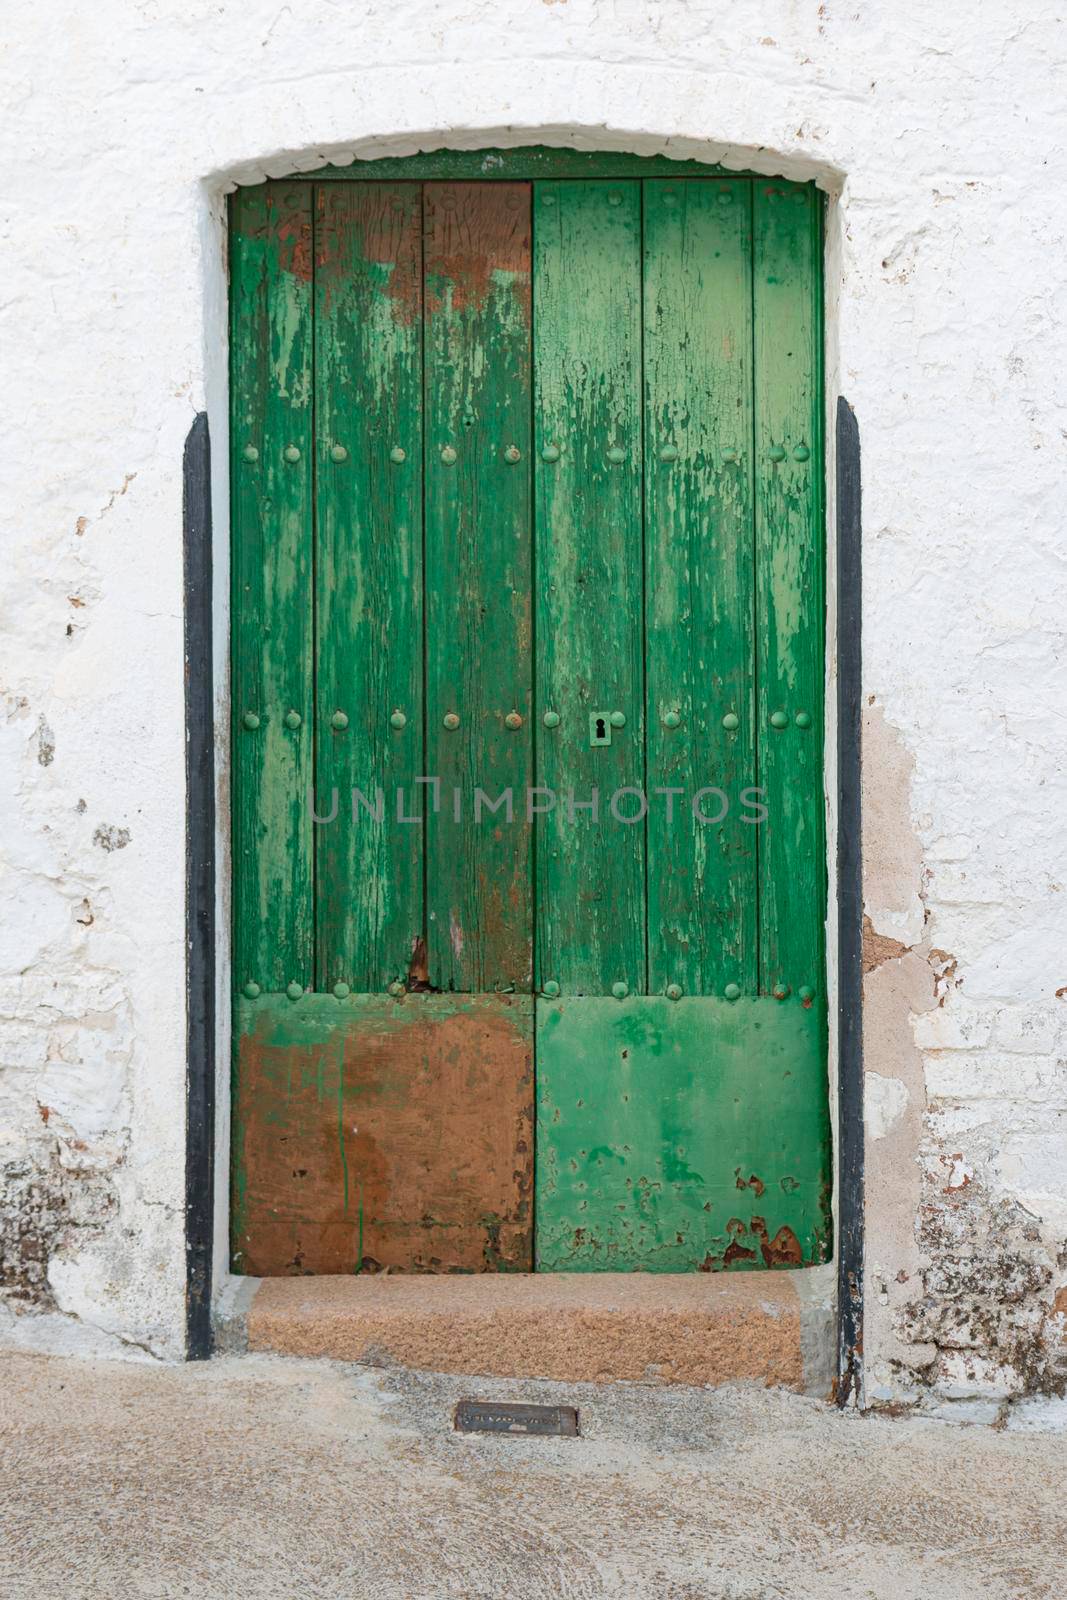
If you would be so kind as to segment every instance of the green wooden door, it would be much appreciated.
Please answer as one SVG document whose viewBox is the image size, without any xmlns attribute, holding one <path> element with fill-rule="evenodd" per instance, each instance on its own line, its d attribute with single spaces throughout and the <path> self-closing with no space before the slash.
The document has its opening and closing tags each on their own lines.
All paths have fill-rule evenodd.
<svg viewBox="0 0 1067 1600">
<path fill-rule="evenodd" d="M 233 600 L 234 1268 L 249 1272 L 691 1269 L 809 1265 L 829 1253 L 822 768 L 823 601 L 818 196 L 807 187 L 617 158 L 599 170 L 532 151 L 445 166 L 433 158 L 239 191 L 231 207 Z"/>
</svg>

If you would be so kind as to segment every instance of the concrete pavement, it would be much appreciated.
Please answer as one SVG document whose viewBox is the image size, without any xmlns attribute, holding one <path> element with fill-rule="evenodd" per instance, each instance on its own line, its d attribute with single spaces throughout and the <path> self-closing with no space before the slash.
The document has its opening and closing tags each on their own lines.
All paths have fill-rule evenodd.
<svg viewBox="0 0 1067 1600">
<path fill-rule="evenodd" d="M 1067 1591 L 1067 1435 L 839 1414 L 814 1400 L 781 1391 L 477 1380 L 260 1355 L 221 1358 L 208 1365 L 183 1367 L 10 1353 L 0 1354 L 0 1596 L 7 1600 L 125 1600 L 125 1596 L 205 1600 L 447 1600 L 621 1597 L 656 1600 L 775 1600 L 1054 1600 Z M 453 1404 L 462 1396 L 551 1400 L 579 1406 L 583 1436 L 576 1440 L 457 1436 L 450 1427 Z"/>
</svg>

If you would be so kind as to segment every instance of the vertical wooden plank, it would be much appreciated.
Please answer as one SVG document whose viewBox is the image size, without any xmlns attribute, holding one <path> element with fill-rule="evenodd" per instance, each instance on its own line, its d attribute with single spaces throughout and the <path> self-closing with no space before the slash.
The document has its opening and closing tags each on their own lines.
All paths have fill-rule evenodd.
<svg viewBox="0 0 1067 1600">
<path fill-rule="evenodd" d="M 758 697 L 758 761 L 769 816 L 759 831 L 760 992 L 823 995 L 823 922 L 825 906 L 824 828 L 822 783 L 824 627 L 819 283 L 820 279 L 818 197 L 811 187 L 759 180 L 754 185 L 754 300 Z"/>
<path fill-rule="evenodd" d="M 236 192 L 231 215 L 232 339 L 231 408 L 232 492 L 232 718 L 234 977 L 238 987 L 250 983 L 269 991 L 313 982 L 312 843 L 307 801 L 312 772 L 311 564 L 312 272 L 311 186 L 305 183 L 279 183 Z"/>
<path fill-rule="evenodd" d="M 424 193 L 426 345 L 425 382 L 426 427 L 425 506 L 427 609 L 427 774 L 440 777 L 440 811 L 428 818 L 427 886 L 429 981 L 437 988 L 462 991 L 529 990 L 532 972 L 531 868 L 524 794 L 531 775 L 532 650 L 530 488 L 530 188 L 528 184 L 426 184 Z M 479 788 L 493 805 L 510 790 L 511 818 L 505 801 L 495 813 L 477 795 Z"/>
<path fill-rule="evenodd" d="M 315 314 L 317 438 L 316 662 L 317 813 L 328 817 L 336 789 L 339 809 L 334 821 L 316 826 L 318 987 L 328 989 L 341 982 L 356 992 L 374 992 L 406 976 L 423 928 L 422 824 L 398 821 L 397 797 L 403 791 L 402 816 L 418 817 L 422 795 L 412 781 L 423 773 L 422 509 L 422 318 L 421 187 L 415 183 L 320 185 L 317 191 Z M 353 813 L 352 788 L 366 796 Z"/>
<path fill-rule="evenodd" d="M 538 783 L 559 797 L 554 810 L 539 818 L 536 850 L 539 983 L 559 984 L 564 993 L 602 994 L 623 983 L 634 993 L 645 990 L 645 823 L 621 824 L 608 808 L 619 789 L 644 786 L 640 184 L 636 181 L 538 182 L 534 208 L 535 447 Z M 621 713 L 625 725 L 611 728 L 611 745 L 590 747 L 590 714 Z M 617 801 L 624 817 L 640 812 L 632 794 Z M 570 805 L 588 803 L 597 789 L 600 817 Z"/>
<path fill-rule="evenodd" d="M 644 318 L 646 469 L 646 579 L 648 763 L 651 803 L 648 826 L 649 988 L 654 993 L 675 984 L 687 994 L 720 994 L 728 983 L 754 994 L 757 967 L 756 830 L 741 793 L 756 783 L 754 757 L 753 531 L 751 485 L 752 368 L 751 301 L 751 184 L 746 180 L 661 180 L 644 184 Z M 705 786 L 713 791 L 700 797 L 697 817 L 690 802 Z M 684 792 L 655 797 L 656 787 Z"/>
</svg>

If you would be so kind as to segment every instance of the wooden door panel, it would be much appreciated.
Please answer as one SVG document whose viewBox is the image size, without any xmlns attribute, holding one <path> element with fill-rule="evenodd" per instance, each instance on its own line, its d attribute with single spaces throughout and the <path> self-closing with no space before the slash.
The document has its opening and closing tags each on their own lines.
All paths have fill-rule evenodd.
<svg viewBox="0 0 1067 1600">
<path fill-rule="evenodd" d="M 825 1012 L 820 1006 L 780 1005 L 772 999 L 626 998 L 565 997 L 537 1002 L 536 1262 L 539 1270 L 678 1271 L 810 1266 L 829 1259 L 831 1228 L 825 1064 Z"/>
<path fill-rule="evenodd" d="M 639 993 L 646 982 L 645 824 L 619 823 L 608 813 L 613 794 L 645 783 L 642 536 L 641 324 L 641 195 L 638 181 L 538 183 L 534 217 L 535 461 L 537 624 L 537 782 L 557 797 L 554 809 L 538 818 L 536 857 L 539 983 L 559 983 L 564 993 L 602 993 L 620 983 Z M 591 746 L 590 716 L 598 712 L 624 720 L 610 729 L 611 745 Z M 639 815 L 639 804 L 631 795 L 617 804 L 623 816 Z M 586 810 L 596 790 L 600 814 Z"/>
<path fill-rule="evenodd" d="M 754 995 L 757 976 L 756 827 L 743 796 L 756 785 L 751 426 L 752 422 L 751 186 L 746 180 L 646 182 L 644 210 L 644 353 L 646 454 L 646 602 L 649 784 L 679 790 L 669 809 L 664 797 L 651 806 L 648 827 L 649 992 L 676 985 L 686 994 L 721 994 L 728 983 Z M 704 789 L 696 818 L 691 802 Z"/>
<path fill-rule="evenodd" d="M 273 182 L 235 195 L 232 210 L 234 1270 L 262 1273 L 529 1270 L 550 1270 L 714 1270 L 807 1265 L 827 1258 L 830 1235 L 824 952 L 822 469 L 818 198 L 812 188 L 763 179 L 694 175 L 406 182 L 403 163 L 373 179 Z"/>
<path fill-rule="evenodd" d="M 826 901 L 822 769 L 823 725 L 823 575 L 820 347 L 817 297 L 819 218 L 816 194 L 810 187 L 769 181 L 754 183 L 755 450 L 757 705 L 760 781 L 766 792 L 767 819 L 759 832 L 759 886 L 760 991 L 808 999 L 823 992 L 823 928 Z"/>
<path fill-rule="evenodd" d="M 384 995 L 308 996 L 298 1003 L 270 996 L 239 1000 L 234 1201 L 234 1270 L 268 1276 L 391 1270 L 414 1272 L 532 1270 L 532 999 L 527 996 L 438 996 L 413 993 L 400 1002 Z"/>
<path fill-rule="evenodd" d="M 233 520 L 231 689 L 233 792 L 233 910 L 235 982 L 265 990 L 310 987 L 314 979 L 312 837 L 306 799 L 312 778 L 313 698 L 312 654 L 312 186 L 298 183 L 239 191 L 234 198 L 231 255 L 232 516 Z"/>
<path fill-rule="evenodd" d="M 413 780 L 423 773 L 422 383 L 422 246 L 419 184 L 356 184 L 320 187 L 317 194 L 315 300 L 316 504 L 315 618 L 317 815 L 335 818 L 316 827 L 316 916 L 318 988 L 329 991 L 338 982 L 357 992 L 379 992 L 406 975 L 424 930 L 422 826 L 397 821 L 398 797 L 406 817 L 420 815 L 422 792 Z"/>
<path fill-rule="evenodd" d="M 530 188 L 528 184 L 429 184 L 425 185 L 426 424 L 425 501 L 427 637 L 427 775 L 439 778 L 439 809 L 427 818 L 428 977 L 435 988 L 459 991 L 530 990 L 532 971 L 532 883 L 525 792 L 532 768 L 531 455 Z"/>
</svg>

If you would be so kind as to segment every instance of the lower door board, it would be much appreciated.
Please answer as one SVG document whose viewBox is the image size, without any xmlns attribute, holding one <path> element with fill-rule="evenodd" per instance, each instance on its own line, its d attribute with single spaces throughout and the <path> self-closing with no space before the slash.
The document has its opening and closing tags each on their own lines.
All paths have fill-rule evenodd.
<svg viewBox="0 0 1067 1600">
<path fill-rule="evenodd" d="M 533 1004 L 531 996 L 416 994 L 392 996 L 306 994 L 296 1001 L 274 993 L 237 1001 L 233 1203 L 234 1271 L 264 1276 L 368 1271 L 463 1272 L 532 1270 Z"/>
<path fill-rule="evenodd" d="M 829 1123 L 825 1079 L 825 1008 L 795 999 L 628 998 L 577 997 L 537 1001 L 536 1265 L 541 1270 L 678 1271 L 807 1266 L 828 1260 L 831 1244 Z"/>
</svg>

